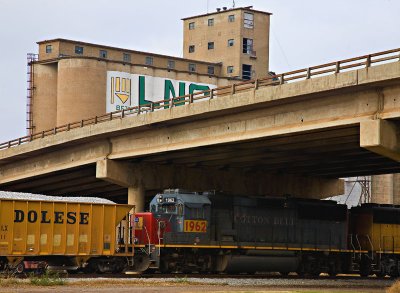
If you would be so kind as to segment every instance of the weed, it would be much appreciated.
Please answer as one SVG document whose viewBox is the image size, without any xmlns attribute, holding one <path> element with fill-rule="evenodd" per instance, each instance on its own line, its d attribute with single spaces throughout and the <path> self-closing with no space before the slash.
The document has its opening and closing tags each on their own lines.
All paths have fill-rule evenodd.
<svg viewBox="0 0 400 293">
<path fill-rule="evenodd" d="M 30 284 L 38 286 L 48 286 L 61 285 L 65 285 L 66 281 L 62 278 L 60 277 L 58 272 L 46 271 L 44 274 L 40 275 L 31 275 L 29 276 Z"/>
<path fill-rule="evenodd" d="M 188 278 L 187 280 L 187 275 L 183 276 L 185 277 L 177 277 L 177 275 L 173 281 L 175 283 L 189 283 Z"/>
<path fill-rule="evenodd" d="M 13 286 L 19 284 L 21 284 L 21 280 L 18 279 L 13 277 L 9 277 L 11 278 L 0 278 L 0 287 L 8 287 Z"/>
</svg>

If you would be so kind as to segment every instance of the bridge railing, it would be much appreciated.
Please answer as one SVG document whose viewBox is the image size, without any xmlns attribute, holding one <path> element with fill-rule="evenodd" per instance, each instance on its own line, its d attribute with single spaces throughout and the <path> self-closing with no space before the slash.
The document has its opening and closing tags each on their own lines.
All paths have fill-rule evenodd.
<svg viewBox="0 0 400 293">
<path fill-rule="evenodd" d="M 31 141 L 74 129 L 122 118 L 129 116 L 138 115 L 150 112 L 162 110 L 194 103 L 199 100 L 212 99 L 245 91 L 256 90 L 261 87 L 272 86 L 304 80 L 319 76 L 330 75 L 352 70 L 374 66 L 376 64 L 381 64 L 400 61 L 400 48 L 389 50 L 376 53 L 338 61 L 273 75 L 258 79 L 245 81 L 226 86 L 216 88 L 172 98 L 157 101 L 102 115 L 63 125 L 44 131 L 5 142 L 0 144 L 0 150 L 9 148 L 23 144 Z"/>
</svg>

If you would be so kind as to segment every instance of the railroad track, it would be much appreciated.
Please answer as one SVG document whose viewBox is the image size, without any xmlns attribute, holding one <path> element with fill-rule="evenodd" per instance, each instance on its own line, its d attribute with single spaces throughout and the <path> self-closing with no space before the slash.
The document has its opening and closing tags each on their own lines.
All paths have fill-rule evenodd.
<svg viewBox="0 0 400 293">
<path fill-rule="evenodd" d="M 325 279 L 330 280 L 359 280 L 363 279 L 386 280 L 390 280 L 390 277 L 380 278 L 373 276 L 365 277 L 361 277 L 358 275 L 354 275 L 350 274 L 346 275 L 340 275 L 333 277 L 323 274 L 318 277 L 307 277 L 295 275 L 282 276 L 278 274 L 269 273 L 261 274 L 215 274 L 193 273 L 187 274 L 178 272 L 174 273 L 165 274 L 157 273 L 131 273 L 123 273 L 113 274 L 109 273 L 99 274 L 85 274 L 81 273 L 75 274 L 65 274 L 65 278 L 77 278 L 81 279 L 90 278 L 99 278 L 122 279 L 126 278 L 135 279 L 150 279 L 154 278 L 171 279 L 183 278 L 200 279 L 205 279 L 203 278 L 212 279 L 269 279 L 267 278 L 276 279 L 292 279 L 296 280 L 307 279 L 321 280 Z"/>
</svg>

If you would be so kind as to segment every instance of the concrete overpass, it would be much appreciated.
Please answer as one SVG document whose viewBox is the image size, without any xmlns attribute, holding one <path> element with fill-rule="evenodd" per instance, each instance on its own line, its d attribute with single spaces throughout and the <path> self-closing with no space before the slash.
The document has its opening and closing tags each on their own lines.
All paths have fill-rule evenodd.
<svg viewBox="0 0 400 293">
<path fill-rule="evenodd" d="M 0 144 L 0 189 L 41 193 L 55 195 L 89 195 L 106 197 L 138 204 L 139 210 L 143 208 L 144 193 L 166 188 L 177 187 L 195 190 L 217 189 L 227 192 L 260 195 L 289 195 L 319 198 L 343 193 L 343 185 L 340 177 L 400 172 L 399 120 L 400 116 L 400 49 L 397 49 L 308 68 L 213 90 L 205 94 L 189 95 L 122 112 L 116 112 L 63 126 L 41 133 Z"/>
</svg>

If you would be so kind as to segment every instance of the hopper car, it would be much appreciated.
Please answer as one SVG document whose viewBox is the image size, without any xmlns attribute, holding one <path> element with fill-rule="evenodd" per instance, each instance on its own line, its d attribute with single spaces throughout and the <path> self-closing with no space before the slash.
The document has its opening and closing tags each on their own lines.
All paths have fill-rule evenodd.
<svg viewBox="0 0 400 293">
<path fill-rule="evenodd" d="M 41 200 L 26 199 L 19 199 L 5 198 L 0 199 L 0 269 L 4 270 L 11 269 L 19 273 L 35 270 L 43 270 L 49 266 L 56 268 L 60 268 L 70 271 L 81 269 L 90 272 L 120 272 L 132 263 L 134 250 L 128 242 L 129 221 L 124 221 L 133 207 L 132 205 L 122 205 L 99 203 L 68 202 Z"/>
</svg>

